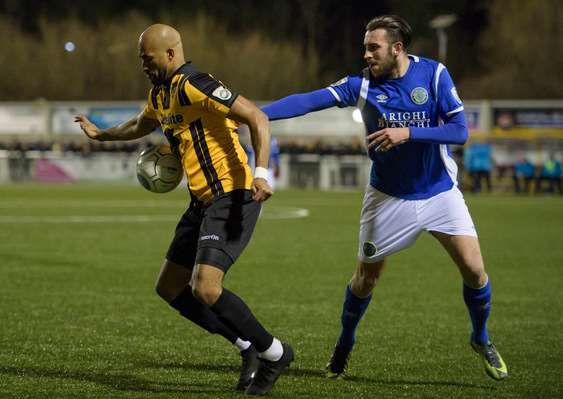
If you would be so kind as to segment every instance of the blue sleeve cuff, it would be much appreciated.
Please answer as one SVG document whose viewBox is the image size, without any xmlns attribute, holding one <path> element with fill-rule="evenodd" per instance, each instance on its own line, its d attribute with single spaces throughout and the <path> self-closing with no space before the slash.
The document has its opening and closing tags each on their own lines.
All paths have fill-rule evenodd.
<svg viewBox="0 0 563 399">
<path fill-rule="evenodd" d="M 439 144 L 464 144 L 468 137 L 468 131 L 465 116 L 463 111 L 453 114 L 448 120 L 444 121 L 444 124 L 437 127 L 428 128 L 410 127 L 410 140 L 412 141 Z"/>
</svg>

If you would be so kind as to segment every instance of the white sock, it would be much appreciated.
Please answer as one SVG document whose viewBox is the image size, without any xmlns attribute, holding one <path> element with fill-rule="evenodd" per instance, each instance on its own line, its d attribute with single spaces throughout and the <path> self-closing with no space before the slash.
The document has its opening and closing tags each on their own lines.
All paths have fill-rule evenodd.
<svg viewBox="0 0 563 399">
<path fill-rule="evenodd" d="M 273 341 L 270 347 L 265 351 L 258 354 L 259 357 L 269 361 L 277 361 L 282 357 L 283 353 L 283 347 L 281 343 L 278 339 L 274 337 Z"/>
<path fill-rule="evenodd" d="M 237 338 L 237 339 L 233 345 L 237 347 L 241 352 L 247 349 L 251 346 L 251 343 L 248 341 L 243 340 L 239 338 Z"/>
</svg>

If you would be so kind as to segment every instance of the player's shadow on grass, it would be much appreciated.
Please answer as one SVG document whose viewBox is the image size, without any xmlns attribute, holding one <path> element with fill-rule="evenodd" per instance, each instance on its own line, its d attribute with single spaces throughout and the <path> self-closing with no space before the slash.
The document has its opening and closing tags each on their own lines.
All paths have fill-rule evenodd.
<svg viewBox="0 0 563 399">
<path fill-rule="evenodd" d="M 475 384 L 455 382 L 451 381 L 418 381 L 393 379 L 389 380 L 383 379 L 378 379 L 360 376 L 348 376 L 345 381 L 381 385 L 412 385 L 423 386 L 427 385 L 438 386 L 454 386 L 472 388 L 477 388 L 490 390 L 494 390 L 495 388 L 491 386 Z M 326 378 L 326 374 L 324 370 L 292 367 L 287 372 L 288 375 L 292 375 L 298 377 L 308 377 L 319 378 L 331 382 Z"/>
<path fill-rule="evenodd" d="M 495 390 L 495 387 L 488 385 L 475 384 L 452 381 L 420 381 L 393 379 L 378 379 L 360 376 L 348 376 L 345 381 L 369 384 L 380 385 L 400 385 L 429 386 L 451 386 L 469 388 L 474 388 L 488 390 Z M 139 366 L 149 368 L 176 369 L 181 369 L 193 371 L 200 371 L 230 373 L 238 373 L 239 367 L 234 365 L 202 363 L 189 362 L 173 363 L 144 362 Z M 286 372 L 287 375 L 297 377 L 315 378 L 330 382 L 326 378 L 324 369 L 310 369 L 291 366 Z"/>
<path fill-rule="evenodd" d="M 206 372 L 235 373 L 239 374 L 240 368 L 238 365 L 230 364 L 205 363 L 193 362 L 168 362 L 145 361 L 135 364 L 141 368 L 162 369 L 171 370 L 175 369 L 184 370 Z"/>
<path fill-rule="evenodd" d="M 345 381 L 370 384 L 385 385 L 409 385 L 424 386 L 428 385 L 433 386 L 453 386 L 471 388 L 476 388 L 490 390 L 494 390 L 494 386 L 467 383 L 463 383 L 452 381 L 417 381 L 393 379 L 378 379 L 360 376 L 348 376 Z M 324 370 L 292 367 L 287 372 L 287 374 L 299 377 L 308 377 L 319 378 L 329 382 L 331 381 L 326 378 L 326 374 Z"/>
<path fill-rule="evenodd" d="M 195 383 L 192 381 L 181 381 L 176 383 L 151 381 L 129 374 L 125 374 L 114 372 L 98 372 L 32 367 L 24 367 L 0 366 L 0 376 L 14 376 L 30 378 L 40 378 L 82 381 L 106 386 L 119 391 L 160 393 L 203 394 L 223 393 L 232 387 L 214 385 L 202 383 Z"/>
<path fill-rule="evenodd" d="M 381 379 L 374 379 L 366 377 L 356 376 L 350 376 L 345 380 L 350 381 L 383 385 L 403 385 L 426 386 L 450 386 L 455 387 L 474 388 L 488 390 L 493 390 L 497 389 L 494 386 L 468 383 L 463 383 L 452 381 L 419 381 L 405 380 L 393 379 L 389 380 Z"/>
</svg>

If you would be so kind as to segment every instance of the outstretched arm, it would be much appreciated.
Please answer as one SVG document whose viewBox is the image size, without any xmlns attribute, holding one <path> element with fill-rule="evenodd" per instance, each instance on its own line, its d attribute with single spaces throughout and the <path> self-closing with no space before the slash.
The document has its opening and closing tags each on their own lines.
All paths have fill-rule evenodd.
<svg viewBox="0 0 563 399">
<path fill-rule="evenodd" d="M 292 118 L 298 116 L 304 115 L 308 113 L 332 107 L 338 105 L 338 101 L 329 89 L 325 88 L 311 92 L 291 95 L 262 107 L 262 111 L 267 115 L 270 120 L 275 120 Z"/>
<path fill-rule="evenodd" d="M 139 115 L 119 125 L 106 129 L 100 129 L 83 115 L 76 116 L 74 121 L 80 124 L 81 128 L 88 137 L 94 140 L 101 141 L 131 140 L 143 137 L 149 134 L 159 126 L 159 121 L 155 119 L 147 118 L 143 111 Z"/>
</svg>

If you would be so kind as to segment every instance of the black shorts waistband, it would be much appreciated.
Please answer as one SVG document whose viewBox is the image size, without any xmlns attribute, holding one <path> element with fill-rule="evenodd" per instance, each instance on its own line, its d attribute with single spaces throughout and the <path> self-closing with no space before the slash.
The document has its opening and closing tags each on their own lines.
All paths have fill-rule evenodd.
<svg viewBox="0 0 563 399">
<path fill-rule="evenodd" d="M 240 201 L 244 202 L 248 201 L 252 198 L 253 194 L 251 190 L 245 189 L 237 189 L 229 192 L 224 193 L 218 196 L 214 197 L 209 201 L 205 203 L 197 199 L 193 198 L 192 199 L 189 206 L 189 209 L 198 210 L 203 210 L 207 208 L 217 201 L 224 198 L 229 197 L 236 201 Z"/>
</svg>

